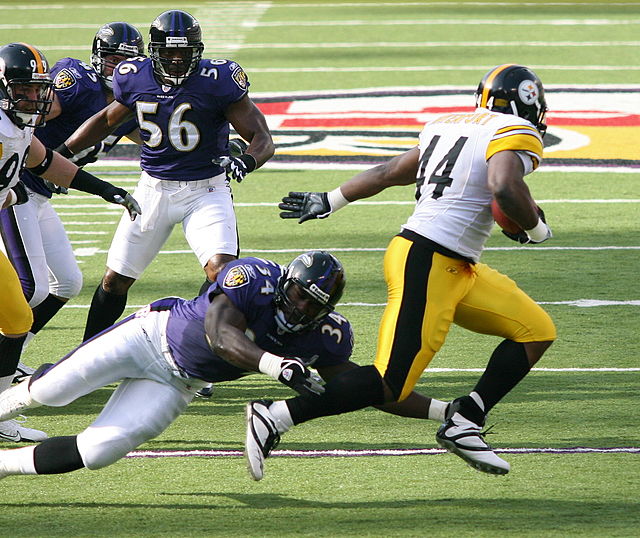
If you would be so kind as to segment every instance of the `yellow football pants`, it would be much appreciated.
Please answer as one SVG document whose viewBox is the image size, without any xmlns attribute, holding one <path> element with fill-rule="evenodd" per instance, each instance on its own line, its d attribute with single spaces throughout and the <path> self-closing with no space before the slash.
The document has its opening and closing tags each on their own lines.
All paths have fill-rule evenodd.
<svg viewBox="0 0 640 538">
<path fill-rule="evenodd" d="M 388 289 L 388 300 L 379 328 L 377 352 L 374 365 L 394 393 L 402 400 L 409 395 L 424 370 L 445 341 L 451 322 L 477 333 L 493 335 L 518 342 L 548 341 L 556 339 L 556 329 L 548 314 L 509 278 L 483 264 L 473 264 L 441 254 L 397 235 L 392 240 L 385 254 L 384 271 Z"/>
<path fill-rule="evenodd" d="M 32 311 L 27 302 L 24 296 L 19 279 L 11 263 L 4 254 L 0 251 L 0 333 L 7 335 L 13 335 L 22 334 L 28 332 L 31 327 L 33 320 Z"/>
</svg>

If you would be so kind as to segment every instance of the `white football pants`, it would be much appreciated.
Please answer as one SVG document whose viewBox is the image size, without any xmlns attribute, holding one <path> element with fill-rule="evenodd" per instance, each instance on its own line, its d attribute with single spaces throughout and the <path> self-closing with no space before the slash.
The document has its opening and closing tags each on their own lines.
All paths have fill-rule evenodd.
<svg viewBox="0 0 640 538">
<path fill-rule="evenodd" d="M 31 384 L 30 391 L 34 400 L 47 406 L 63 406 L 99 388 L 115 382 L 121 382 L 95 421 L 77 437 L 77 445 L 84 464 L 88 469 L 98 469 L 114 463 L 142 443 L 159 435 L 183 412 L 199 389 L 208 384 L 203 380 L 184 377 L 169 355 L 165 334 L 169 311 L 153 312 L 143 309 L 99 336 L 84 343 L 60 361 L 44 375 Z"/>
</svg>

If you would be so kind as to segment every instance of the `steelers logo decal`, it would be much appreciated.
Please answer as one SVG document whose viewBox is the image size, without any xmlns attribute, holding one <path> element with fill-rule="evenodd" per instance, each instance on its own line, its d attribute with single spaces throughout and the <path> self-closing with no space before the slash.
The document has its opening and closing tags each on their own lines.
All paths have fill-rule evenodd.
<svg viewBox="0 0 640 538">
<path fill-rule="evenodd" d="M 539 94 L 537 86 L 533 81 L 529 80 L 524 80 L 519 84 L 518 89 L 518 94 L 522 102 L 527 105 L 532 105 L 538 101 Z"/>
<path fill-rule="evenodd" d="M 54 80 L 54 85 L 56 89 L 60 90 L 69 88 L 75 85 L 76 79 L 72 72 L 68 69 L 64 68 L 56 76 Z"/>
<path fill-rule="evenodd" d="M 246 285 L 249 281 L 249 276 L 246 270 L 243 266 L 235 266 L 229 270 L 227 274 L 224 279 L 223 286 L 225 288 L 237 288 Z"/>
<path fill-rule="evenodd" d="M 246 90 L 248 85 L 248 81 L 247 76 L 241 67 L 238 66 L 232 74 L 232 78 L 241 90 Z"/>
</svg>

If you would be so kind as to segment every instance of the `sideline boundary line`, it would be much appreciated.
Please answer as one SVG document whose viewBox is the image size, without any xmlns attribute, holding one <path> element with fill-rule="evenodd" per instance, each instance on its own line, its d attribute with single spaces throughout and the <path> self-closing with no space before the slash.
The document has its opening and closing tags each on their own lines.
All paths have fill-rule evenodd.
<svg viewBox="0 0 640 538">
<path fill-rule="evenodd" d="M 437 448 L 416 448 L 412 449 L 388 449 L 346 450 L 341 449 L 331 450 L 274 450 L 269 457 L 315 458 L 322 457 L 356 457 L 389 456 L 436 455 L 448 453 L 445 449 Z M 640 454 L 640 447 L 603 447 L 599 448 L 583 447 L 568 447 L 552 448 L 516 448 L 494 449 L 495 453 L 512 454 L 619 454 Z M 124 457 L 128 458 L 204 457 L 243 457 L 243 450 L 158 450 L 156 451 L 132 451 Z"/>
</svg>

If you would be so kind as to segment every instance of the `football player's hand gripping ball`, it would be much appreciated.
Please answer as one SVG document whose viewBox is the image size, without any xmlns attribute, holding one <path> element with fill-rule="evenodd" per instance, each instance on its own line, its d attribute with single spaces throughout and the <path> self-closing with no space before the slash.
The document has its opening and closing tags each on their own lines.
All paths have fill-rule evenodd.
<svg viewBox="0 0 640 538">
<path fill-rule="evenodd" d="M 544 238 L 537 240 L 532 239 L 527 233 L 526 231 L 521 231 L 517 233 L 512 233 L 502 230 L 502 233 L 508 238 L 521 244 L 538 244 L 543 242 L 552 237 L 552 232 L 550 228 L 546 223 L 546 220 L 544 212 L 540 207 L 537 207 L 537 211 L 540 219 L 546 226 L 546 235 Z"/>
<path fill-rule="evenodd" d="M 282 219 L 297 218 L 299 223 L 312 219 L 323 219 L 329 216 L 332 211 L 327 192 L 290 192 L 288 196 L 282 198 L 282 202 L 277 206 L 284 211 L 279 214 Z"/>
</svg>

